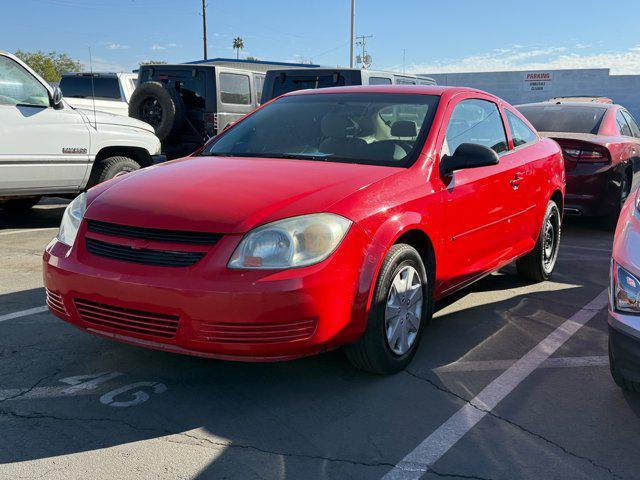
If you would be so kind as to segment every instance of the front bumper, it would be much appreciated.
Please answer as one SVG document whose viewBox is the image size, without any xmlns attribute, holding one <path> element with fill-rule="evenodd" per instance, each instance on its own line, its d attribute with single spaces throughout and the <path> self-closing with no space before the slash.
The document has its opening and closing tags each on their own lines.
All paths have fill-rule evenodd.
<svg viewBox="0 0 640 480">
<path fill-rule="evenodd" d="M 77 327 L 90 333 L 145 347 L 205 357 L 249 361 L 270 361 L 285 360 L 319 353 L 354 341 L 364 332 L 368 291 L 358 291 L 358 279 L 369 238 L 354 224 L 334 254 L 319 264 L 308 267 L 280 271 L 236 270 L 226 269 L 226 263 L 240 240 L 240 235 L 225 235 L 195 266 L 176 268 L 135 264 L 93 255 L 86 250 L 83 224 L 73 249 L 53 239 L 44 252 L 44 280 L 51 312 Z"/>
<path fill-rule="evenodd" d="M 611 354 L 615 361 L 616 366 L 621 372 L 626 379 L 635 382 L 640 382 L 640 338 L 635 335 L 630 335 L 628 332 L 619 330 L 612 326 L 610 321 L 609 328 L 609 335 Z"/>
</svg>

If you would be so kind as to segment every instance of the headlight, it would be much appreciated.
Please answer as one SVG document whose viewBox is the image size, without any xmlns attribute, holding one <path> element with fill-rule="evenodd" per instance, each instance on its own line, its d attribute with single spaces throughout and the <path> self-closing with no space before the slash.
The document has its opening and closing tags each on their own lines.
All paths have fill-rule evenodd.
<svg viewBox="0 0 640 480">
<path fill-rule="evenodd" d="M 616 263 L 613 264 L 613 300 L 615 310 L 622 312 L 640 314 L 640 282 L 636 277 Z"/>
<path fill-rule="evenodd" d="M 346 234 L 352 222 L 345 218 L 334 214 L 320 213 L 295 217 L 267 224 L 250 231 L 242 240 L 233 254 L 228 264 L 228 268 L 241 269 L 282 269 L 307 266 L 320 262 L 328 257 L 335 250 Z"/>
<path fill-rule="evenodd" d="M 59 232 L 57 236 L 58 240 L 66 245 L 73 246 L 78 230 L 86 209 L 86 193 L 82 193 L 73 200 L 66 208 L 61 221 Z"/>
</svg>

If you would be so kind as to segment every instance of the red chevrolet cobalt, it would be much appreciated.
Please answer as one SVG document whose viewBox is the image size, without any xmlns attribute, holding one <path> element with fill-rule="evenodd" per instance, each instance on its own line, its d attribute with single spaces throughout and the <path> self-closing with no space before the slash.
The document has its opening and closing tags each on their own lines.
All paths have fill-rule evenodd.
<svg viewBox="0 0 640 480">
<path fill-rule="evenodd" d="M 87 332 L 140 346 L 214 358 L 253 361 L 286 360 L 344 346 L 350 360 L 359 368 L 380 373 L 394 373 L 410 363 L 436 301 L 515 260 L 520 274 L 538 282 L 550 277 L 558 254 L 565 179 L 561 152 L 556 142 L 540 137 L 519 112 L 501 100 L 484 92 L 465 88 L 375 86 L 335 88 L 294 92 L 265 105 L 210 141 L 198 155 L 141 170 L 96 186 L 68 205 L 58 234 L 44 252 L 44 277 L 50 311 Z"/>
</svg>

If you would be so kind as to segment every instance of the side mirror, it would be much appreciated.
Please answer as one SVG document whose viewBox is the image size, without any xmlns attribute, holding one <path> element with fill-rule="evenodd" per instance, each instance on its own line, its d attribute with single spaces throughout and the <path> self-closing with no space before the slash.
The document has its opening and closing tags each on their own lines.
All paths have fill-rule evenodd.
<svg viewBox="0 0 640 480">
<path fill-rule="evenodd" d="M 448 175 L 454 171 L 467 168 L 475 168 L 484 166 L 497 165 L 499 162 L 498 154 L 492 149 L 482 145 L 469 143 L 465 143 L 458 146 L 453 155 L 447 155 L 443 157 L 440 162 L 440 174 L 444 176 Z"/>
<path fill-rule="evenodd" d="M 52 104 L 54 108 L 58 109 L 62 107 L 62 101 L 63 95 L 61 89 L 57 86 L 55 86 L 53 90 L 52 100 Z"/>
</svg>

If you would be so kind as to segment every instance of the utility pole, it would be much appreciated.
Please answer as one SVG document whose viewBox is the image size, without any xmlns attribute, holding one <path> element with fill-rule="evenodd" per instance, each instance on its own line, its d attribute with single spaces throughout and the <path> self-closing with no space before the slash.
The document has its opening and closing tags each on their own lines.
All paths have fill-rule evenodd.
<svg viewBox="0 0 640 480">
<path fill-rule="evenodd" d="M 202 0 L 202 7 L 203 29 L 203 40 L 204 58 L 205 62 L 207 59 L 207 43 L 206 22 L 206 5 L 205 0 Z"/>
<path fill-rule="evenodd" d="M 373 38 L 373 35 L 362 35 L 356 37 L 356 45 L 361 46 L 362 48 L 362 55 L 358 57 L 358 63 L 362 63 L 362 68 L 365 69 L 369 67 L 371 63 L 371 59 L 366 50 L 366 42 L 368 38 Z"/>
<path fill-rule="evenodd" d="M 350 68 L 353 68 L 354 64 L 353 65 L 354 53 L 354 34 L 355 12 L 355 0 L 351 0 L 351 17 L 350 40 Z"/>
</svg>

